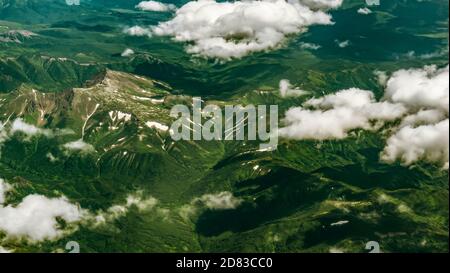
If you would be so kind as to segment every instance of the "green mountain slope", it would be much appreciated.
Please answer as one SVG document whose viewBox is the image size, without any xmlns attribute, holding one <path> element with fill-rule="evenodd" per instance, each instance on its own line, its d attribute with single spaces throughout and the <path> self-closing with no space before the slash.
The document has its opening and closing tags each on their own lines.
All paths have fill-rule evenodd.
<svg viewBox="0 0 450 273">
<path fill-rule="evenodd" d="M 173 105 L 180 104 L 191 106 L 193 96 L 201 96 L 205 104 L 230 105 L 279 105 L 280 125 L 287 109 L 301 105 L 306 99 L 353 87 L 370 90 L 380 99 L 384 89 L 374 71 L 389 73 L 405 68 L 417 68 L 432 64 L 442 67 L 448 64 L 448 2 L 430 1 L 383 1 L 368 17 L 357 12 L 364 5 L 363 1 L 347 0 L 342 8 L 331 11 L 335 24 L 328 26 L 316 26 L 295 37 L 289 37 L 279 49 L 251 54 L 245 58 L 226 62 L 195 57 L 185 52 L 186 44 L 173 41 L 170 37 L 129 36 L 123 30 L 134 25 L 148 27 L 170 19 L 173 14 L 138 11 L 134 7 L 139 1 L 82 0 L 82 6 L 67 6 L 64 0 L 0 0 L 0 177 L 15 187 L 7 196 L 8 204 L 13 206 L 32 193 L 58 198 L 62 195 L 92 215 L 111 214 L 104 225 L 82 222 L 62 237 L 37 243 L 9 237 L 0 230 L 0 246 L 18 252 L 63 252 L 67 241 L 80 242 L 82 252 L 366 252 L 365 246 L 368 241 L 378 241 L 383 252 L 448 252 L 449 220 L 448 171 L 422 161 L 410 167 L 380 162 L 380 153 L 385 146 L 390 123 L 377 132 L 355 130 L 345 140 L 318 141 L 281 139 L 277 151 L 261 150 L 256 141 L 173 141 L 168 131 L 174 119 L 168 116 Z M 279 89 L 280 79 L 289 79 L 295 87 L 308 92 L 306 96 L 281 98 Z M 153 209 L 139 209 L 145 202 L 139 199 L 125 210 L 123 206 L 136 194 L 157 199 Z M 213 197 L 225 193 L 225 200 L 237 202 L 231 209 Z M 337 41 L 350 40 L 350 47 L 338 47 Z M 122 56 L 125 49 L 133 49 L 134 55 Z M 58 219 L 58 227 L 67 227 L 63 219 Z M 304 48 L 305 43 L 316 45 L 317 49 Z M 21 130 L 11 131 L 16 121 Z M 170 1 L 179 5 L 187 1 Z"/>
<path fill-rule="evenodd" d="M 37 88 L 41 88 L 48 92 L 68 89 L 74 87 L 80 87 L 89 84 L 90 79 L 95 81 L 95 76 L 104 73 L 105 69 L 100 66 L 85 64 L 81 64 L 75 61 L 62 58 L 56 58 L 44 56 L 38 56 L 21 56 L 17 58 L 8 58 L 0 59 L 0 92 L 9 92 L 15 90 L 23 84 L 34 86 Z"/>
<path fill-rule="evenodd" d="M 261 152 L 255 143 L 229 142 L 173 142 L 167 132 L 148 127 L 146 122 L 171 123 L 168 113 L 172 104 L 190 99 L 185 97 L 171 95 L 172 89 L 164 83 L 129 74 L 108 70 L 89 87 L 54 93 L 41 93 L 25 85 L 16 91 L 2 95 L 1 113 L 11 121 L 19 117 L 31 124 L 48 129 L 67 128 L 74 132 L 53 137 L 37 136 L 25 141 L 23 135 L 17 134 L 3 144 L 0 167 L 1 174 L 10 181 L 20 181 L 24 193 L 37 192 L 49 195 L 58 192 L 92 210 L 105 209 L 121 200 L 133 189 L 139 188 L 158 199 L 162 213 L 143 213 L 133 210 L 126 216 L 116 220 L 107 228 L 92 228 L 85 226 L 62 241 L 46 242 L 39 251 L 51 251 L 68 240 L 76 240 L 82 243 L 84 250 L 96 252 L 187 251 L 328 252 L 332 247 L 363 253 L 365 242 L 372 240 L 381 241 L 384 251 L 442 251 L 447 248 L 448 212 L 448 186 L 446 173 L 427 165 L 412 169 L 378 163 L 378 155 L 384 144 L 383 138 L 371 133 L 361 133 L 357 142 L 353 139 L 325 142 L 319 150 L 314 142 L 284 142 L 276 152 Z M 244 201 L 237 209 L 220 211 L 199 207 L 191 201 L 205 194 L 229 191 Z M 84 155 L 75 153 L 67 154 L 60 148 L 62 144 L 81 138 L 95 148 L 95 152 Z M 274 98 L 256 91 L 245 99 L 260 103 Z M 18 246 L 6 245 L 24 251 L 37 251 L 34 245 Z M 48 153 L 58 160 L 53 161 L 48 158 Z M 421 238 L 425 243 L 410 238 Z"/>
</svg>

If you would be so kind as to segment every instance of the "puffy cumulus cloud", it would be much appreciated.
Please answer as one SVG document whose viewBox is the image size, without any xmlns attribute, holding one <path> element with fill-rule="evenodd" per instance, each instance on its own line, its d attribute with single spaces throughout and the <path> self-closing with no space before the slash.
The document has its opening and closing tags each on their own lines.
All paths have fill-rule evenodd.
<svg viewBox="0 0 450 273">
<path fill-rule="evenodd" d="M 309 0 L 259 0 L 238 1 L 230 2 L 217 2 L 213 0 L 200 0 L 189 2 L 177 10 L 175 17 L 169 21 L 161 23 L 153 28 L 153 33 L 162 36 L 171 36 L 177 41 L 190 43 L 187 47 L 187 52 L 192 54 L 221 59 L 240 58 L 253 52 L 262 51 L 275 48 L 281 45 L 287 36 L 300 33 L 308 26 L 316 24 L 327 25 L 332 24 L 331 16 L 326 13 L 326 9 L 338 7 L 343 1 Z"/>
<path fill-rule="evenodd" d="M 353 88 L 340 91 L 335 94 L 327 95 L 321 98 L 311 99 L 304 103 L 304 107 L 297 107 L 289 109 L 286 113 L 285 122 L 287 126 L 279 130 L 280 136 L 296 139 L 314 139 L 318 140 L 335 139 L 341 139 L 347 137 L 349 131 L 357 129 L 374 129 L 378 128 L 372 121 L 393 121 L 403 116 L 407 110 L 403 105 L 386 102 L 376 102 L 372 92 L 359 89 Z M 308 107 L 313 109 L 304 108 Z"/>
<path fill-rule="evenodd" d="M 41 241 L 47 239 L 54 239 L 61 236 L 64 232 L 58 226 L 57 218 L 62 219 L 68 223 L 72 223 L 81 220 L 81 211 L 79 207 L 70 203 L 65 197 L 57 198 L 49 198 L 39 195 L 29 195 L 23 199 L 21 203 L 14 207 L 10 205 L 5 207 L 0 208 L 0 230 L 4 231 L 8 236 L 17 237 L 21 237 L 25 236 L 37 241 Z"/>
<path fill-rule="evenodd" d="M 42 136 L 50 138 L 61 136 L 72 135 L 76 133 L 73 130 L 65 128 L 66 129 L 47 129 L 38 127 L 32 124 L 26 123 L 22 118 L 18 118 L 13 121 L 4 123 L 0 121 L 0 153 L 4 142 L 12 138 L 20 136 L 16 134 L 21 134 L 25 137 L 21 139 L 25 141 L 25 142 L 30 141 L 32 137 L 37 137 Z M 62 146 L 66 153 L 73 152 L 89 153 L 95 151 L 92 145 L 85 143 L 81 140 L 76 141 L 67 143 Z M 56 157 L 49 153 L 47 153 L 47 157 L 53 162 L 57 161 Z"/>
<path fill-rule="evenodd" d="M 48 129 L 44 129 L 34 126 L 36 125 L 29 124 L 25 122 L 20 118 L 16 118 L 13 122 L 10 129 L 10 134 L 14 134 L 18 132 L 24 133 L 27 137 L 31 137 L 37 135 L 43 135 L 48 137 L 52 137 L 53 135 L 52 131 Z"/>
<path fill-rule="evenodd" d="M 77 152 L 84 154 L 94 153 L 95 152 L 95 148 L 90 144 L 81 139 L 74 141 L 63 144 L 62 146 L 66 153 Z"/>
<path fill-rule="evenodd" d="M 49 151 L 46 155 L 46 156 L 49 160 L 49 161 L 53 163 L 59 161 L 59 159 L 50 152 Z"/>
<path fill-rule="evenodd" d="M 365 7 L 366 8 L 360 8 L 356 11 L 360 14 L 365 15 L 371 14 L 372 12 L 369 8 Z"/>
<path fill-rule="evenodd" d="M 4 232 L 7 237 L 20 238 L 26 238 L 35 241 L 51 240 L 63 236 L 65 231 L 60 226 L 57 219 L 62 219 L 68 224 L 74 223 L 81 220 L 83 212 L 79 206 L 70 202 L 65 197 L 53 198 L 48 198 L 41 195 L 34 194 L 26 196 L 17 206 L 0 204 L 0 231 Z M 2 180 L 0 186 L 4 188 L 6 183 Z M 5 200 L 4 192 L 0 193 L 2 199 Z M 5 186 L 10 188 L 12 186 Z"/>
<path fill-rule="evenodd" d="M 193 199 L 190 203 L 183 206 L 179 209 L 179 213 L 182 218 L 186 220 L 195 215 L 201 210 L 206 208 L 212 210 L 228 210 L 235 209 L 240 206 L 243 201 L 242 199 L 235 197 L 232 193 L 228 191 L 212 194 L 205 194 L 199 197 Z"/>
<path fill-rule="evenodd" d="M 300 0 L 301 3 L 306 5 L 314 9 L 325 9 L 329 8 L 333 9 L 337 8 L 341 6 L 343 2 L 343 0 Z"/>
<path fill-rule="evenodd" d="M 152 37 L 152 33 L 149 29 L 138 26 L 134 26 L 132 27 L 128 27 L 123 30 L 124 33 L 129 35 L 132 36 L 145 36 Z"/>
<path fill-rule="evenodd" d="M 132 49 L 128 48 L 124 50 L 121 54 L 122 57 L 128 57 L 134 55 L 135 53 Z"/>
<path fill-rule="evenodd" d="M 405 165 L 410 165 L 421 160 L 442 164 L 444 168 L 448 169 L 449 154 L 448 150 L 449 134 L 448 118 L 449 114 L 449 66 L 440 69 L 433 65 L 418 69 L 400 70 L 394 73 L 389 79 L 386 84 L 385 99 L 394 102 L 401 103 L 410 109 L 411 114 L 404 118 L 401 123 L 397 132 L 387 140 L 387 145 L 381 155 L 382 160 L 389 162 L 399 160 Z"/>
<path fill-rule="evenodd" d="M 144 211 L 153 209 L 158 203 L 158 201 L 156 198 L 149 196 L 150 197 L 145 197 L 142 191 L 138 191 L 130 194 L 126 197 L 125 203 L 114 205 L 110 207 L 106 210 L 95 213 L 90 213 L 88 217 L 85 217 L 85 221 L 92 224 L 92 225 L 97 226 L 108 223 L 112 222 L 117 219 L 126 215 L 131 207 L 136 207 L 140 211 Z"/>
<path fill-rule="evenodd" d="M 336 39 L 335 42 L 338 46 L 338 47 L 342 48 L 346 48 L 346 47 L 350 46 L 350 42 L 349 40 L 341 41 Z"/>
<path fill-rule="evenodd" d="M 215 194 L 206 194 L 198 198 L 194 199 L 193 203 L 199 203 L 203 205 L 207 208 L 213 210 L 221 210 L 234 209 L 238 207 L 242 202 L 242 199 L 241 199 L 234 197 L 232 193 L 227 191 L 226 191 Z"/>
<path fill-rule="evenodd" d="M 57 136 L 67 135 L 74 134 L 74 131 L 69 129 L 59 129 L 53 130 L 40 128 L 34 125 L 25 122 L 20 118 L 16 118 L 11 124 L 8 120 L 5 124 L 0 120 L 0 157 L 1 155 L 1 150 L 5 142 L 10 139 L 19 136 L 16 134 L 21 134 L 25 137 L 21 140 L 30 141 L 32 137 L 39 136 L 44 136 L 50 138 Z"/>
<path fill-rule="evenodd" d="M 440 57 L 448 56 L 448 47 L 441 49 L 421 54 L 416 54 L 418 53 L 414 51 L 410 51 L 403 53 L 396 53 L 393 55 L 397 60 L 400 59 L 421 59 L 425 60 Z"/>
<path fill-rule="evenodd" d="M 320 140 L 337 138 L 338 139 L 345 138 L 347 135 L 347 131 L 358 128 L 368 128 L 367 120 L 361 117 L 355 116 L 353 111 L 344 108 L 340 109 L 325 111 L 313 111 L 300 108 L 290 109 L 286 114 L 286 118 L 285 120 L 288 125 L 289 126 L 279 129 L 280 136 L 297 139 L 315 139 Z"/>
<path fill-rule="evenodd" d="M 375 73 L 374 74 L 377 78 L 378 84 L 381 86 L 385 87 L 389 78 L 386 72 L 385 71 L 381 71 L 377 70 L 373 72 Z"/>
<path fill-rule="evenodd" d="M 405 165 L 409 165 L 420 160 L 424 160 L 437 163 L 443 163 L 444 168 L 448 169 L 449 151 L 449 120 L 447 119 L 436 124 L 428 125 L 423 125 L 416 127 L 407 126 L 402 128 L 387 140 L 387 145 L 382 153 L 382 160 L 388 162 L 392 162 L 399 160 Z"/>
<path fill-rule="evenodd" d="M 422 110 L 416 113 L 407 116 L 403 119 L 401 124 L 400 127 L 413 126 L 411 127 L 422 125 L 430 124 L 434 124 L 446 119 L 447 115 L 442 111 L 432 109 L 430 110 Z"/>
<path fill-rule="evenodd" d="M 365 106 L 374 102 L 374 96 L 372 92 L 355 88 L 351 88 L 346 90 L 340 91 L 334 94 L 330 94 L 320 98 L 315 98 L 308 100 L 305 104 L 306 106 L 321 107 L 319 108 L 329 109 L 333 108 L 338 107 L 359 108 Z"/>
<path fill-rule="evenodd" d="M 435 66 L 427 66 L 422 69 L 397 70 L 389 78 L 385 72 L 376 72 L 381 85 L 385 86 L 385 94 L 381 101 L 376 101 L 372 92 L 353 88 L 340 91 L 334 94 L 308 100 L 300 107 L 295 107 L 288 110 L 284 120 L 286 127 L 279 129 L 279 134 L 284 137 L 296 139 L 313 139 L 317 140 L 334 139 L 341 139 L 347 137 L 349 132 L 356 129 L 363 129 L 370 130 L 377 129 L 388 121 L 400 121 L 389 130 L 385 147 L 380 156 L 381 160 L 390 163 L 398 160 L 405 165 L 411 165 L 419 161 L 426 161 L 439 164 L 448 170 L 449 160 L 449 124 L 449 66 L 440 69 Z"/>
<path fill-rule="evenodd" d="M 155 1 L 142 1 L 135 7 L 141 10 L 147 11 L 162 12 L 166 12 L 176 10 L 176 6 L 172 4 L 167 4 Z"/>
<path fill-rule="evenodd" d="M 56 130 L 40 128 L 32 124 L 26 123 L 22 118 L 16 118 L 11 124 L 10 126 L 6 126 L 6 125 L 0 122 L 0 142 L 3 142 L 12 136 L 18 133 L 21 133 L 25 135 L 25 140 L 29 140 L 35 136 L 44 136 L 50 138 L 57 136 L 60 136 L 74 134 L 74 131 L 69 129 L 56 129 Z"/>
<path fill-rule="evenodd" d="M 114 205 L 105 210 L 94 212 L 83 209 L 77 204 L 71 202 L 64 196 L 56 198 L 49 198 L 42 195 L 35 194 L 27 195 L 18 205 L 5 205 L 6 193 L 13 187 L 0 178 L 0 232 L 5 234 L 7 238 L 21 238 L 28 239 L 32 244 L 46 240 L 55 240 L 74 232 L 81 224 L 90 228 L 96 228 L 103 224 L 110 223 L 117 219 L 126 215 L 131 207 L 135 207 L 140 211 L 150 210 L 157 205 L 158 200 L 150 196 L 146 197 L 141 190 L 128 195 L 123 203 Z M 63 220 L 66 224 L 64 228 L 59 224 L 59 220 Z M 166 210 L 160 209 L 160 213 L 166 213 Z"/>
<path fill-rule="evenodd" d="M 289 80 L 283 79 L 282 79 L 279 84 L 279 88 L 281 97 L 298 96 L 300 96 L 308 94 L 309 92 L 301 90 L 301 89 L 293 87 Z"/>
<path fill-rule="evenodd" d="M 321 46 L 316 44 L 310 43 L 301 42 L 300 44 L 300 48 L 304 49 L 317 50 L 321 48 Z"/>
<path fill-rule="evenodd" d="M 449 66 L 439 69 L 435 65 L 431 66 L 427 66 L 422 69 L 418 69 L 400 70 L 394 73 L 387 82 L 387 86 L 385 92 L 385 99 L 395 102 L 402 103 L 411 108 L 420 109 L 424 108 L 429 109 L 436 109 L 444 111 L 448 114 L 449 112 Z"/>
<path fill-rule="evenodd" d="M 10 125 L 5 125 L 0 121 L 0 150 L 4 142 L 13 137 L 17 134 L 20 133 L 25 135 L 24 141 L 29 141 L 32 137 L 39 136 L 44 136 L 50 138 L 54 137 L 59 136 L 71 135 L 75 133 L 72 129 L 48 129 L 40 128 L 32 124 L 28 124 L 20 118 L 16 118 Z M 69 142 L 61 145 L 61 149 L 64 150 L 65 154 L 68 155 L 72 153 L 79 153 L 84 155 L 95 152 L 95 148 L 91 144 L 87 143 L 81 139 L 75 141 Z M 47 157 L 53 162 L 57 160 L 55 156 L 51 154 L 47 154 Z"/>
</svg>

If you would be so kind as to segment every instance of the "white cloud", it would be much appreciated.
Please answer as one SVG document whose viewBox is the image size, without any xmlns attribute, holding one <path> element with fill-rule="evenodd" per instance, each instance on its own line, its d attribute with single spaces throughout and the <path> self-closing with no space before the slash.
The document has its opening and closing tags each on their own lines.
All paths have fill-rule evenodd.
<svg viewBox="0 0 450 273">
<path fill-rule="evenodd" d="M 387 121 L 399 120 L 398 125 L 394 125 L 388 133 L 386 146 L 381 154 L 381 160 L 390 163 L 399 160 L 405 165 L 410 165 L 422 160 L 434 163 L 441 164 L 444 168 L 448 168 L 449 163 L 449 128 L 448 124 L 449 112 L 449 66 L 439 69 L 435 66 L 427 66 L 422 69 L 398 70 L 389 79 L 385 72 L 377 72 L 381 86 L 385 86 L 385 94 L 381 101 L 377 102 L 372 92 L 353 88 L 340 91 L 334 94 L 308 100 L 300 107 L 295 107 L 288 110 L 285 116 L 285 123 L 286 127 L 279 129 L 280 136 L 296 139 L 313 139 L 317 140 L 332 139 L 341 139 L 347 137 L 349 132 L 356 129 L 364 129 L 369 130 L 378 129 Z"/>
<path fill-rule="evenodd" d="M 162 12 L 166 12 L 176 10 L 176 6 L 172 4 L 167 4 L 155 1 L 142 1 L 135 7 L 141 10 L 147 11 Z"/>
<path fill-rule="evenodd" d="M 61 219 L 70 224 L 81 220 L 83 212 L 78 205 L 70 203 L 67 198 L 63 197 L 55 198 L 48 198 L 41 195 L 33 194 L 26 196 L 17 206 L 0 204 L 0 231 L 4 232 L 7 237 L 22 238 L 28 238 L 34 241 L 52 240 L 61 237 L 65 231 L 58 225 L 57 218 Z M 2 180 L 0 183 L 0 187 L 11 187 Z M 0 193 L 0 197 L 4 200 L 4 192 Z"/>
<path fill-rule="evenodd" d="M 157 205 L 158 201 L 156 198 L 150 196 L 146 198 L 141 190 L 136 192 L 128 195 L 124 203 L 111 206 L 111 207 L 104 211 L 99 211 L 98 213 L 94 214 L 91 213 L 88 217 L 85 217 L 85 221 L 92 222 L 94 226 L 102 225 L 115 220 L 126 215 L 131 207 L 135 206 L 139 211 L 144 211 L 153 209 Z"/>
<path fill-rule="evenodd" d="M 343 41 L 337 40 L 335 40 L 335 43 L 339 46 L 337 47 L 344 48 L 345 48 L 349 46 L 350 45 L 350 41 L 348 40 Z"/>
<path fill-rule="evenodd" d="M 430 110 L 422 110 L 416 113 L 409 115 L 403 119 L 401 124 L 400 127 L 413 126 L 425 125 L 430 124 L 434 124 L 446 119 L 446 116 L 444 112 L 438 110 L 432 109 Z"/>
<path fill-rule="evenodd" d="M 0 121 L 0 152 L 3 145 L 5 141 L 6 141 L 12 137 L 14 137 L 16 133 L 20 133 L 26 136 L 22 139 L 25 141 L 30 141 L 32 137 L 37 136 L 44 136 L 50 138 L 57 136 L 62 136 L 67 135 L 74 134 L 74 131 L 70 129 L 59 129 L 53 130 L 40 128 L 34 125 L 25 122 L 20 118 L 16 118 L 10 126 Z"/>
<path fill-rule="evenodd" d="M 79 225 L 86 225 L 89 227 L 97 227 L 103 224 L 110 223 L 115 220 L 126 215 L 131 207 L 135 207 L 140 211 L 150 210 L 157 205 L 158 200 L 150 196 L 146 198 L 141 190 L 128 195 L 124 203 L 120 204 L 114 205 L 103 211 L 99 211 L 95 213 L 83 209 L 77 204 L 72 203 L 64 196 L 57 198 L 49 198 L 42 195 L 35 194 L 27 195 L 18 205 L 4 205 L 6 191 L 12 189 L 12 186 L 8 184 L 2 179 L 0 179 L 0 221 L 0 232 L 2 232 L 9 238 L 23 238 L 27 239 L 32 243 L 40 242 L 46 240 L 51 240 L 58 239 L 71 233 L 77 230 Z M 57 219 L 64 220 L 67 225 L 64 229 L 60 226 Z M 161 209 L 157 211 L 167 215 L 167 210 Z"/>
<path fill-rule="evenodd" d="M 122 57 L 127 57 L 131 56 L 135 53 L 132 49 L 128 48 L 124 50 L 121 54 Z"/>
<path fill-rule="evenodd" d="M 284 79 L 280 81 L 279 86 L 280 93 L 281 97 L 297 96 L 301 96 L 309 93 L 310 92 L 304 91 L 298 88 L 294 88 L 290 82 L 289 81 L 289 80 Z"/>
<path fill-rule="evenodd" d="M 339 7 L 342 5 L 343 1 L 344 0 L 300 0 L 301 3 L 306 5 L 314 9 L 323 9 L 330 8 L 334 9 Z"/>
<path fill-rule="evenodd" d="M 71 204 L 65 197 L 50 199 L 44 196 L 38 195 L 29 195 L 23 199 L 16 207 L 10 205 L 5 207 L 0 207 L 0 230 L 4 231 L 8 236 L 17 237 L 25 236 L 37 241 L 41 241 L 47 239 L 54 239 L 63 235 L 63 231 L 58 226 L 56 218 L 60 218 L 64 220 L 68 223 L 72 223 L 81 219 L 81 211 L 78 206 Z"/>
<path fill-rule="evenodd" d="M 50 138 L 56 136 L 60 136 L 74 134 L 74 131 L 70 129 L 57 129 L 55 130 L 40 128 L 32 124 L 26 123 L 22 118 L 16 118 L 12 123 L 10 127 L 6 128 L 1 122 L 0 125 L 0 142 L 6 140 L 10 136 L 12 136 L 17 133 L 21 133 L 25 134 L 26 138 L 25 140 L 29 140 L 32 136 L 44 136 Z"/>
<path fill-rule="evenodd" d="M 367 15 L 372 13 L 372 12 L 369 8 L 365 7 L 366 8 L 360 8 L 356 11 L 360 14 Z"/>
<path fill-rule="evenodd" d="M 400 70 L 394 73 L 387 83 L 387 86 L 385 92 L 385 99 L 395 102 L 400 102 L 411 108 L 420 109 L 424 108 L 429 109 L 438 109 L 449 113 L 449 66 L 439 69 L 435 66 L 427 66 L 423 69 Z"/>
<path fill-rule="evenodd" d="M 394 102 L 402 103 L 413 113 L 404 118 L 397 132 L 387 140 L 387 145 L 381 155 L 382 160 L 389 162 L 399 160 L 405 165 L 410 165 L 418 161 L 423 160 L 435 163 L 440 163 L 443 167 L 448 169 L 449 161 L 448 143 L 449 141 L 449 127 L 448 123 L 449 109 L 449 66 L 439 69 L 435 66 L 427 66 L 422 69 L 418 69 L 400 70 L 394 73 L 387 83 L 385 94 L 385 99 Z"/>
<path fill-rule="evenodd" d="M 347 137 L 349 131 L 356 129 L 377 129 L 371 121 L 393 121 L 403 116 L 406 112 L 406 108 L 399 104 L 394 104 L 387 102 L 376 102 L 372 92 L 360 89 L 352 88 L 316 99 L 311 99 L 304 103 L 304 106 L 312 108 L 312 110 L 301 107 L 290 108 L 286 113 L 285 122 L 287 126 L 279 130 L 279 134 L 284 137 L 298 139 L 315 139 L 319 140 L 332 139 L 341 139 Z"/>
<path fill-rule="evenodd" d="M 66 151 L 71 152 L 79 152 L 83 154 L 91 153 L 95 152 L 95 148 L 90 144 L 85 142 L 81 139 L 78 140 L 70 142 L 67 143 L 62 146 Z"/>
<path fill-rule="evenodd" d="M 302 49 L 306 49 L 317 50 L 321 48 L 321 46 L 316 44 L 310 43 L 306 43 L 302 42 L 301 41 L 300 46 Z"/>
<path fill-rule="evenodd" d="M 432 52 L 421 54 L 418 57 L 421 59 L 430 59 L 443 56 L 448 55 L 448 47 L 446 48 L 441 50 L 437 50 Z"/>
<path fill-rule="evenodd" d="M 183 206 L 179 209 L 179 213 L 182 218 L 186 220 L 195 215 L 200 211 L 205 208 L 212 210 L 225 210 L 236 209 L 243 201 L 242 199 L 235 197 L 232 193 L 228 191 L 212 194 L 205 194 L 199 197 L 193 199 L 190 203 Z"/>
<path fill-rule="evenodd" d="M 442 49 L 426 53 L 421 54 L 417 54 L 414 50 L 399 54 L 394 54 L 394 57 L 397 59 L 404 59 L 402 58 L 409 59 L 421 59 L 425 60 L 443 56 L 448 56 L 448 47 Z"/>
<path fill-rule="evenodd" d="M 377 76 L 377 80 L 379 85 L 385 87 L 389 78 L 386 72 L 385 71 L 381 71 L 377 70 L 375 72 L 374 70 L 374 75 Z"/>
<path fill-rule="evenodd" d="M 155 198 L 150 196 L 151 197 L 144 197 L 143 193 L 138 191 L 136 193 L 128 195 L 126 199 L 126 207 L 130 207 L 135 206 L 140 210 L 147 210 L 153 208 L 158 202 L 159 201 Z"/>
<path fill-rule="evenodd" d="M 38 135 L 43 135 L 48 137 L 52 137 L 53 135 L 52 131 L 48 129 L 45 129 L 39 128 L 31 124 L 25 122 L 20 118 L 16 118 L 13 122 L 10 129 L 10 134 L 14 134 L 18 132 L 24 133 L 28 137 L 30 137 Z"/>
<path fill-rule="evenodd" d="M 191 204 L 189 204 L 182 206 L 179 210 L 179 214 L 186 222 L 191 217 L 197 213 L 197 207 Z"/>
<path fill-rule="evenodd" d="M 152 37 L 152 32 L 148 29 L 138 26 L 132 26 L 134 27 L 129 27 L 124 29 L 123 32 L 131 36 L 145 36 Z"/>
<path fill-rule="evenodd" d="M 172 36 L 176 41 L 192 43 L 186 47 L 188 53 L 214 58 L 230 59 L 243 57 L 253 52 L 262 51 L 279 47 L 288 35 L 301 33 L 308 26 L 316 24 L 327 25 L 332 23 L 330 14 L 324 13 L 326 9 L 338 7 L 343 1 L 307 0 L 300 1 L 296 0 L 287 1 L 283 0 L 266 0 L 258 1 L 254 0 L 229 2 L 217 2 L 213 0 L 201 0 L 199 1 L 190 1 L 179 9 L 172 20 L 164 22 L 153 28 L 153 33 L 159 35 Z"/>
<path fill-rule="evenodd" d="M 337 107 L 359 108 L 365 106 L 374 102 L 374 96 L 372 92 L 355 88 L 343 90 L 336 93 L 327 95 L 319 98 L 314 98 L 309 100 L 304 104 L 307 106 L 311 106 L 317 108 L 329 109 Z"/>
<path fill-rule="evenodd" d="M 404 165 L 409 165 L 420 160 L 425 160 L 430 162 L 441 163 L 443 164 L 444 168 L 448 168 L 449 150 L 449 120 L 447 119 L 433 125 L 422 125 L 415 128 L 408 126 L 402 128 L 387 140 L 387 145 L 382 153 L 382 160 L 389 162 L 393 162 L 399 159 Z"/>
<path fill-rule="evenodd" d="M 49 160 L 49 161 L 53 163 L 58 161 L 59 159 L 56 157 L 50 152 L 49 151 L 46 155 L 46 156 Z"/>
<path fill-rule="evenodd" d="M 234 209 L 238 207 L 242 202 L 242 200 L 238 198 L 234 197 L 232 193 L 227 191 L 226 191 L 215 194 L 206 194 L 200 197 L 193 200 L 193 203 L 199 203 L 203 205 L 207 208 L 214 210 L 221 210 Z"/>
</svg>

